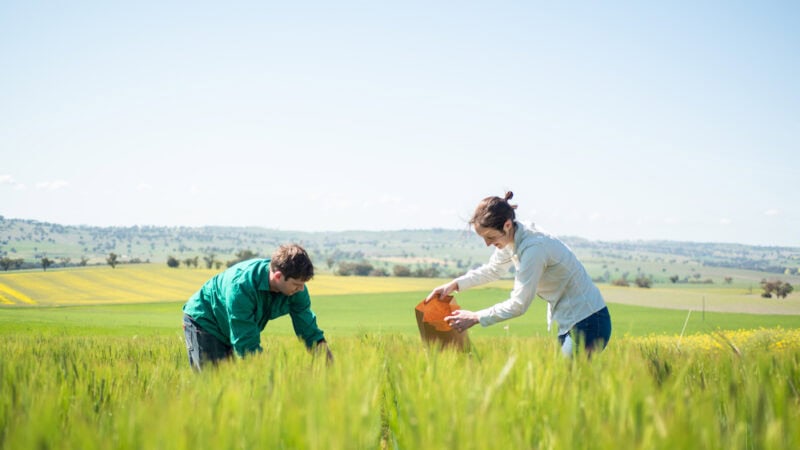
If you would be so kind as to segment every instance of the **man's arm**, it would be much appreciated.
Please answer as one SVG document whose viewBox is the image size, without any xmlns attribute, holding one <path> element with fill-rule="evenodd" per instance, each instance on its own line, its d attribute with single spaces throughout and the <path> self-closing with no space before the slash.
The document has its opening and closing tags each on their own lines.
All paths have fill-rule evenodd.
<svg viewBox="0 0 800 450">
<path fill-rule="evenodd" d="M 317 325 L 316 317 L 311 308 L 310 298 L 306 287 L 303 292 L 300 292 L 290 297 L 289 312 L 296 335 L 303 339 L 307 348 L 312 349 L 319 341 L 324 340 L 324 333 Z"/>
</svg>

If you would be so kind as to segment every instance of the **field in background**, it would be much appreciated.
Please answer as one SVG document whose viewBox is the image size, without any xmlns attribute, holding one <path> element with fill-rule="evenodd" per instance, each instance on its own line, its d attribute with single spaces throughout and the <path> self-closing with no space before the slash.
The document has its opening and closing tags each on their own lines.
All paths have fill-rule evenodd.
<svg viewBox="0 0 800 450">
<path fill-rule="evenodd" d="M 12 307 L 0 308 L 0 336 L 27 333 L 47 335 L 112 335 L 144 338 L 148 336 L 169 335 L 180 339 L 181 302 L 43 307 Z M 339 338 L 368 334 L 418 336 L 413 308 L 426 295 L 427 290 L 374 294 L 319 295 L 311 299 L 319 324 L 335 347 Z M 800 315 L 785 315 L 745 314 L 674 310 L 609 303 L 614 327 L 613 339 L 620 339 L 626 336 L 697 334 L 706 334 L 721 330 L 733 331 L 744 329 L 771 328 L 800 329 Z M 535 301 L 528 312 L 520 317 L 488 328 L 476 327 L 469 332 L 474 339 L 498 337 L 555 337 L 555 329 L 547 331 L 545 305 L 543 301 Z M 508 291 L 499 287 L 466 291 L 458 295 L 457 300 L 463 308 L 476 310 L 489 306 L 496 300 L 504 298 Z M 294 336 L 289 317 L 283 317 L 270 322 L 264 332 L 264 336 Z"/>
<path fill-rule="evenodd" d="M 205 281 L 220 271 L 207 269 L 171 269 L 164 265 L 148 264 L 120 265 L 114 269 L 108 266 L 95 266 L 44 271 L 28 271 L 0 273 L 0 305 L 60 305 L 186 301 Z M 430 290 L 442 281 L 428 278 L 362 277 L 343 277 L 320 273 L 308 283 L 312 295 L 322 295 L 400 292 Z M 499 281 L 498 286 L 511 286 L 510 281 Z"/>
<path fill-rule="evenodd" d="M 393 275 L 396 264 L 413 271 L 434 271 L 441 277 L 455 276 L 487 260 L 492 251 L 466 226 L 457 230 L 436 229 L 418 230 L 319 232 L 301 232 L 253 227 L 108 227 L 70 226 L 19 219 L 8 219 L 0 216 L 0 259 L 9 258 L 12 268 L 40 269 L 43 257 L 53 261 L 49 268 L 99 264 L 103 267 L 112 252 L 121 264 L 148 262 L 163 266 L 169 257 L 177 258 L 183 268 L 187 260 L 196 259 L 202 268 L 208 259 L 214 267 L 235 259 L 240 251 L 248 250 L 262 256 L 269 256 L 280 243 L 299 242 L 309 251 L 319 273 L 334 273 L 347 263 L 367 263 L 377 270 Z M 673 277 L 681 284 L 710 283 L 758 290 L 760 281 L 765 278 L 779 279 L 796 285 L 800 284 L 800 248 L 717 243 L 657 241 L 590 241 L 579 237 L 559 236 L 575 252 L 593 277 L 607 283 L 627 275 L 631 282 L 640 275 L 652 279 L 655 284 L 670 284 Z"/>
<path fill-rule="evenodd" d="M 0 305 L 27 305 L 54 306 L 125 303 L 175 302 L 184 301 L 218 270 L 174 268 L 156 264 L 119 265 L 115 270 L 108 266 L 97 266 L 39 271 L 15 271 L 0 273 Z M 734 312 L 756 314 L 779 314 L 800 315 L 800 292 L 795 292 L 785 299 L 763 299 L 759 290 L 736 285 L 670 284 L 657 284 L 652 288 L 618 287 L 600 283 L 598 285 L 609 303 L 644 306 L 659 308 L 714 312 Z M 320 296 L 352 294 L 373 294 L 376 301 L 384 294 L 406 292 L 427 292 L 449 279 L 381 277 L 343 277 L 323 273 L 316 276 L 308 285 L 313 298 Z M 501 280 L 486 287 L 511 290 L 512 280 Z M 487 300 L 501 301 L 506 292 L 496 294 Z"/>
</svg>

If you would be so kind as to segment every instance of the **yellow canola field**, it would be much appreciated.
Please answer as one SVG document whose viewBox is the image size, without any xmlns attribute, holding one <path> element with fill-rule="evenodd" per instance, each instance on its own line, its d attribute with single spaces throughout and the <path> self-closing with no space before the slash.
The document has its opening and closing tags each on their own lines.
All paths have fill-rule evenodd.
<svg viewBox="0 0 800 450">
<path fill-rule="evenodd" d="M 138 264 L 134 265 L 121 265 L 114 269 L 109 266 L 99 266 L 41 271 L 0 273 L 0 305 L 60 305 L 184 301 L 219 271 L 204 269 L 169 268 L 164 265 Z M 442 283 L 441 279 L 381 277 L 346 277 L 321 274 L 314 277 L 307 285 L 312 295 L 329 295 L 428 291 Z M 511 282 L 497 282 L 498 286 L 511 287 Z"/>
<path fill-rule="evenodd" d="M 24 294 L 16 290 L 9 286 L 0 283 L 0 304 L 5 305 L 12 305 L 21 303 L 24 304 L 36 304 L 31 298 Z"/>
<path fill-rule="evenodd" d="M 108 266 L 89 267 L 31 272 L 11 272 L 0 274 L 0 294 L 6 301 L 0 300 L 3 304 L 30 305 L 59 305 L 150 302 L 167 301 L 176 301 L 188 297 L 208 278 L 216 271 L 198 269 L 194 270 L 186 270 L 163 268 L 153 265 L 123 265 L 113 269 Z M 10 296 L 6 293 L 17 293 Z"/>
<path fill-rule="evenodd" d="M 651 347 L 672 348 L 679 352 L 684 351 L 691 352 L 695 351 L 732 353 L 740 356 L 751 351 L 775 351 L 794 350 L 800 347 L 800 329 L 764 328 L 731 331 L 715 331 L 687 336 L 669 336 L 655 335 L 644 337 L 625 337 L 635 342 Z"/>
</svg>

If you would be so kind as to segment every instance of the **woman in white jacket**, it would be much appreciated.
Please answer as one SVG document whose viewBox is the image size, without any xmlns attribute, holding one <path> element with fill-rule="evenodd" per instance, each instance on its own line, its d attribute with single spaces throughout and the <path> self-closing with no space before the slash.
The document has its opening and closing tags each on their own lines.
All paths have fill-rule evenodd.
<svg viewBox="0 0 800 450">
<path fill-rule="evenodd" d="M 551 320 L 557 321 L 559 338 L 564 354 L 572 354 L 573 342 L 582 342 L 588 353 L 604 349 L 611 335 L 610 315 L 601 294 L 576 256 L 564 243 L 554 237 L 515 221 L 515 206 L 508 203 L 514 194 L 508 191 L 504 197 L 487 197 L 480 202 L 470 222 L 477 234 L 483 238 L 487 246 L 492 245 L 497 248 L 488 263 L 434 289 L 425 301 L 429 301 L 436 295 L 446 295 L 499 279 L 513 264 L 516 269 L 514 287 L 508 299 L 480 311 L 457 310 L 445 319 L 456 330 L 463 331 L 479 323 L 484 327 L 519 316 L 526 312 L 537 293 L 548 303 L 548 327 Z"/>
</svg>

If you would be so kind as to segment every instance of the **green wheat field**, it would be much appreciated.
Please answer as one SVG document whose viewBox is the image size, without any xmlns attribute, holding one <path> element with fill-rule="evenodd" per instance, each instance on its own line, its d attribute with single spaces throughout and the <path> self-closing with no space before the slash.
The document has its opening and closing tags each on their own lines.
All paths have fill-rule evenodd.
<svg viewBox="0 0 800 450">
<path fill-rule="evenodd" d="M 288 317 L 270 323 L 262 335 L 264 353 L 196 374 L 188 366 L 181 327 L 181 304 L 211 273 L 146 267 L 117 270 L 98 268 L 0 274 L 0 366 L 0 449 L 449 449 L 800 449 L 800 316 L 791 313 L 767 314 L 720 312 L 717 295 L 727 295 L 756 312 L 757 300 L 733 292 L 673 291 L 676 305 L 665 303 L 669 293 L 628 290 L 624 302 L 614 302 L 615 292 L 604 288 L 615 328 L 607 351 L 591 358 L 561 358 L 554 333 L 546 328 L 544 302 L 537 300 L 525 316 L 488 328 L 472 327 L 469 353 L 422 346 L 412 308 L 442 279 L 379 279 L 321 276 L 309 283 L 314 310 L 336 357 L 333 366 L 310 354 L 293 335 Z M 478 309 L 505 298 L 511 282 L 503 282 L 457 295 L 457 301 L 465 308 Z M 641 297 L 638 305 L 626 300 L 635 294 Z"/>
</svg>

